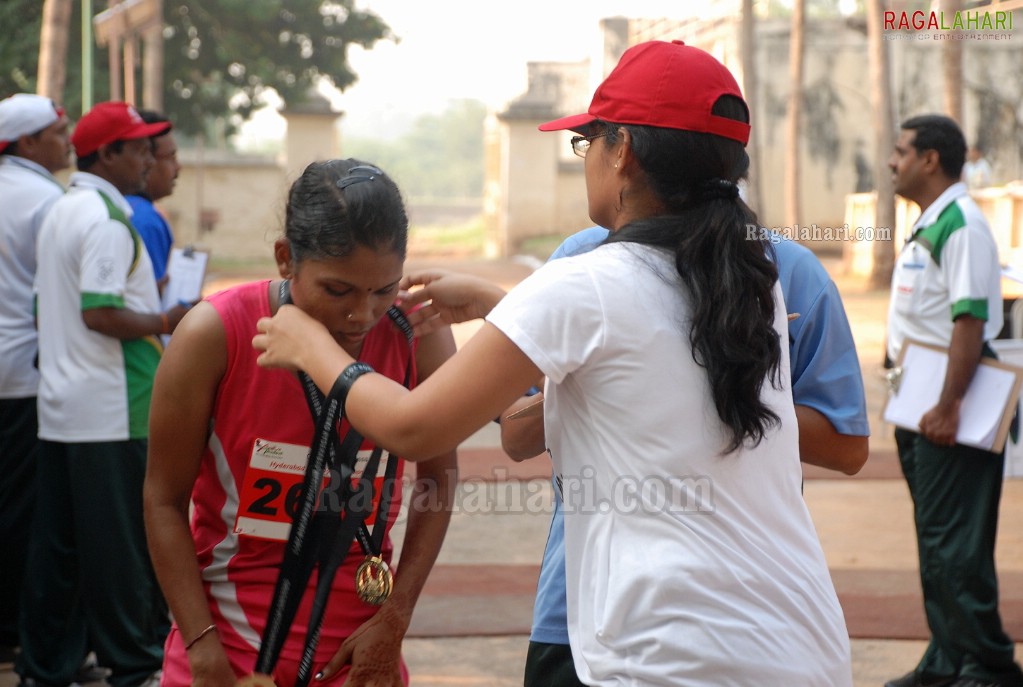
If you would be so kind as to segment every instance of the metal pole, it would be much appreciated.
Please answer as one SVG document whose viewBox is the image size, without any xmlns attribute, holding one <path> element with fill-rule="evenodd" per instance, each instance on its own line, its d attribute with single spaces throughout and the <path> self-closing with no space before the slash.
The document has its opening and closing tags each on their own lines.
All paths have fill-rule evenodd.
<svg viewBox="0 0 1023 687">
<path fill-rule="evenodd" d="M 82 114 L 91 109 L 93 102 L 93 82 L 94 76 L 92 44 L 93 40 L 92 26 L 93 10 L 92 0 L 82 0 Z"/>
</svg>

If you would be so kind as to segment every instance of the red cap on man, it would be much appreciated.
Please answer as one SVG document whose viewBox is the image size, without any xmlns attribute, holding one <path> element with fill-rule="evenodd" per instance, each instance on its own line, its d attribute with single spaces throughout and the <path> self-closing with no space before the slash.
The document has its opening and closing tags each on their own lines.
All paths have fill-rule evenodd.
<svg viewBox="0 0 1023 687">
<path fill-rule="evenodd" d="M 171 129 L 171 122 L 148 124 L 144 121 L 134 107 L 125 102 L 107 101 L 96 105 L 79 120 L 71 137 L 71 142 L 78 157 L 84 157 L 96 151 L 102 146 L 121 140 L 131 140 L 151 137 L 165 132 Z"/>
</svg>

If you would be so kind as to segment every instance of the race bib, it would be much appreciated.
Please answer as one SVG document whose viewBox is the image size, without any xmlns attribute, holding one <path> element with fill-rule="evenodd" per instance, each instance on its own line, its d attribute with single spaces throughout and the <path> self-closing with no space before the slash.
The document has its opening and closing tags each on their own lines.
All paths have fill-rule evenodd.
<svg viewBox="0 0 1023 687">
<path fill-rule="evenodd" d="M 239 505 L 234 532 L 241 535 L 286 542 L 294 516 L 301 502 L 304 478 L 309 456 L 310 447 L 256 438 L 239 495 Z M 371 494 L 356 493 L 353 498 L 372 499 L 370 513 L 366 520 L 368 527 L 374 522 L 388 460 L 397 460 L 385 453 L 381 458 Z M 331 511 L 340 513 L 339 484 L 332 484 L 330 473 L 326 470 L 321 481 L 317 508 L 326 505 Z M 357 452 L 354 480 L 361 476 L 372 452 L 367 449 Z"/>
</svg>

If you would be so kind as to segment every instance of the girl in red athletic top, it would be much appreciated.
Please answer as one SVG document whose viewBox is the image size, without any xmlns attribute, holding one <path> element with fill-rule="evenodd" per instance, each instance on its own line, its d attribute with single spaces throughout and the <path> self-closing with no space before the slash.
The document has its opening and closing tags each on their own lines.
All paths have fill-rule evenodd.
<svg viewBox="0 0 1023 687">
<path fill-rule="evenodd" d="M 145 486 L 146 522 L 153 564 L 176 623 L 167 641 L 162 685 L 228 686 L 253 671 L 288 537 L 296 490 L 301 483 L 315 426 L 300 381 L 293 373 L 258 368 L 252 342 L 258 319 L 277 312 L 283 280 L 262 280 L 219 292 L 196 306 L 179 324 L 158 370 L 152 399 L 149 462 Z M 430 375 L 456 349 L 449 329 L 420 338 L 410 345 L 404 333 L 385 315 L 396 299 L 406 252 L 407 218 L 398 188 L 383 171 L 354 159 L 312 163 L 290 189 L 283 237 L 275 241 L 275 258 L 293 303 L 327 327 L 343 350 L 398 382 L 412 385 Z M 417 599 L 441 545 L 450 518 L 450 499 L 458 476 L 454 451 L 416 466 L 415 504 L 430 501 L 430 507 L 411 510 L 392 595 L 379 607 L 364 602 L 355 595 L 355 570 L 365 557 L 357 541 L 334 578 L 314 662 L 314 673 L 337 653 L 345 656 L 348 668 L 323 684 L 408 684 L 399 649 Z M 272 676 L 281 687 L 293 684 L 302 652 L 317 574 L 313 574 Z M 401 507 L 401 464 L 392 488 L 391 523 Z M 392 546 L 385 536 L 381 556 L 389 562 Z M 386 467 L 382 462 L 376 476 L 378 498 Z M 358 457 L 367 457 L 375 446 L 364 440 Z"/>
</svg>

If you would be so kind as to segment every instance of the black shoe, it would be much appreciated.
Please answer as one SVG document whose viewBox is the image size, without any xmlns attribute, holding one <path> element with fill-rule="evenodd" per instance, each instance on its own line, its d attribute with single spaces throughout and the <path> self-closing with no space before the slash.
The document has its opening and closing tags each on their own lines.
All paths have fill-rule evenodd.
<svg viewBox="0 0 1023 687">
<path fill-rule="evenodd" d="M 958 683 L 955 676 L 936 676 L 920 674 L 914 670 L 899 678 L 886 682 L 884 687 L 950 687 L 954 684 L 958 687 Z"/>
<path fill-rule="evenodd" d="M 972 678 L 960 678 L 949 687 L 1001 687 L 1002 683 Z"/>
</svg>

